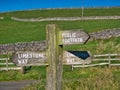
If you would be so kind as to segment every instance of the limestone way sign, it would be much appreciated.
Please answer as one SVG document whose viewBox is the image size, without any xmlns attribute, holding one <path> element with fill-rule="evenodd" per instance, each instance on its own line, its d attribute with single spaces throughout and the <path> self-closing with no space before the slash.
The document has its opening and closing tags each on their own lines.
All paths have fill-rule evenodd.
<svg viewBox="0 0 120 90">
<path fill-rule="evenodd" d="M 63 64 L 71 65 L 72 64 L 87 64 L 91 63 L 92 59 L 92 56 L 89 51 L 64 51 L 63 54 Z"/>
<path fill-rule="evenodd" d="M 76 44 L 83 44 L 88 40 L 90 36 L 85 32 L 82 30 L 68 30 L 64 31 L 60 31 L 59 36 L 60 41 L 59 44 L 62 45 Z"/>
<path fill-rule="evenodd" d="M 30 66 L 43 65 L 48 65 L 46 64 L 47 62 L 47 54 L 44 52 L 32 52 L 28 51 L 30 52 L 26 51 L 18 51 L 20 52 L 16 52 L 12 57 L 12 59 L 13 63 L 14 63 L 18 66 Z"/>
</svg>

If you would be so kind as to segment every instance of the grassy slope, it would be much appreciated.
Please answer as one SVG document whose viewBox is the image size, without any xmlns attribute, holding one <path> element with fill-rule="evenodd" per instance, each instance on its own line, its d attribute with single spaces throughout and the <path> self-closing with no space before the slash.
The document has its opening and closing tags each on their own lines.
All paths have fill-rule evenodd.
<svg viewBox="0 0 120 90">
<path fill-rule="evenodd" d="M 62 21 L 56 22 L 58 21 L 54 22 L 56 21 L 48 22 L 22 22 L 14 21 L 7 19 L 3 20 L 0 20 L 0 44 L 7 43 L 11 43 L 20 42 L 25 41 L 23 42 L 32 41 L 36 41 L 45 40 L 46 34 L 45 26 L 48 24 L 53 23 L 59 25 L 59 26 L 62 30 L 73 29 L 80 29 L 82 28 L 85 29 L 88 33 L 106 29 L 111 28 L 119 28 L 120 26 L 120 20 L 98 20 L 82 21 Z"/>
<path fill-rule="evenodd" d="M 0 13 L 0 16 L 4 16 L 5 18 L 4 20 L 0 20 L 0 44 L 7 43 L 12 43 L 26 41 L 34 41 L 45 40 L 45 26 L 48 24 L 53 23 L 59 25 L 59 26 L 62 30 L 73 29 L 79 29 L 83 28 L 84 29 L 88 32 L 92 32 L 100 30 L 102 30 L 110 28 L 119 28 L 120 26 L 120 20 L 99 20 L 81 21 L 62 21 L 54 22 L 56 21 L 48 22 L 24 22 L 14 21 L 9 18 L 12 16 L 24 18 L 28 18 L 45 17 L 76 17 L 81 16 L 81 9 L 54 9 L 52 10 L 42 10 L 24 11 L 20 11 L 4 13 Z M 84 15 L 87 16 L 105 16 L 120 15 L 120 8 L 100 8 L 94 9 L 96 8 L 92 8 L 90 9 L 85 9 L 85 11 Z"/>
<path fill-rule="evenodd" d="M 81 9 L 55 9 L 51 10 L 49 9 L 47 10 L 39 10 L 25 11 L 19 11 L 8 13 L 1 13 L 0 16 L 10 17 L 13 16 L 21 18 L 31 18 L 44 17 L 42 18 L 49 17 L 80 17 L 81 15 Z M 92 9 L 85 9 L 84 11 L 84 15 L 87 16 L 111 16 L 120 15 L 120 8 L 96 8 L 98 9 L 94 8 L 90 8 Z"/>
<path fill-rule="evenodd" d="M 63 90 L 119 90 L 120 88 L 120 68 L 118 67 L 110 67 L 112 68 L 104 67 L 98 67 L 84 68 L 74 69 L 72 72 L 71 69 L 72 68 L 64 66 L 63 77 Z M 0 71 L 0 81 L 7 80 L 5 81 L 14 80 L 23 80 L 32 79 L 39 80 L 39 83 L 37 84 L 31 84 L 31 85 L 26 87 L 24 90 L 45 90 L 45 72 L 45 67 L 32 67 L 32 69 L 27 71 L 27 73 L 25 74 L 21 74 L 20 72 L 16 71 L 12 71 L 6 72 Z"/>
</svg>

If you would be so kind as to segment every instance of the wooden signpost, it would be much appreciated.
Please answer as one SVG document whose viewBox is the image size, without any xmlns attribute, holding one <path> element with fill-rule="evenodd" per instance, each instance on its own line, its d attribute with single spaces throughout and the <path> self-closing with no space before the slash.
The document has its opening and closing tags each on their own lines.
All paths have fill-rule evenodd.
<svg viewBox="0 0 120 90">
<path fill-rule="evenodd" d="M 47 36 L 48 48 L 43 52 L 33 52 L 21 51 L 17 52 L 13 55 L 12 60 L 16 65 L 21 66 L 28 66 L 43 65 L 47 65 L 47 70 L 46 77 L 47 75 L 46 84 L 46 90 L 62 90 L 62 76 L 63 64 L 76 64 L 89 63 L 91 62 L 90 58 L 91 56 L 89 52 L 87 51 L 81 52 L 83 51 L 64 51 L 63 53 L 63 46 L 66 45 L 80 44 L 84 44 L 89 38 L 89 35 L 85 32 L 82 30 L 72 30 L 60 31 L 57 27 L 57 26 L 53 24 L 50 24 L 46 26 L 46 32 Z"/>
<path fill-rule="evenodd" d="M 78 30 L 72 31 L 74 30 L 68 31 L 59 31 L 59 29 L 55 26 L 57 25 L 51 24 L 53 25 L 49 25 L 46 27 L 48 46 L 48 64 L 49 64 L 47 68 L 47 83 L 46 90 L 62 90 L 62 74 L 63 66 L 62 66 L 64 62 L 63 57 L 63 45 L 76 44 L 82 44 L 86 42 L 89 38 L 89 35 L 82 30 Z M 87 53 L 89 52 L 83 54 L 87 56 L 86 58 L 85 56 L 85 59 L 90 58 L 90 54 Z"/>
</svg>

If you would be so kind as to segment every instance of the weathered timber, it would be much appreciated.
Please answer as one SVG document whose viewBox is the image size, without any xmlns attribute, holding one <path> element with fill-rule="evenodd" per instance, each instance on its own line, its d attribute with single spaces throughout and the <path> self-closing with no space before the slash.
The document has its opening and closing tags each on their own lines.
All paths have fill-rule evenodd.
<svg viewBox="0 0 120 90">
<path fill-rule="evenodd" d="M 18 51 L 20 52 L 16 52 L 12 57 L 12 61 L 18 66 L 33 66 L 34 64 L 34 66 L 39 64 L 40 65 L 44 65 L 45 64 L 46 66 L 47 62 L 47 52 L 43 51 L 44 52 L 38 52 L 28 51 L 30 52 L 26 51 Z"/>
<path fill-rule="evenodd" d="M 46 90 L 62 90 L 62 52 L 61 54 L 62 50 L 62 46 L 59 46 L 58 43 L 57 39 L 58 37 L 58 32 L 56 28 L 56 25 L 52 24 L 51 24 L 46 27 L 48 46 L 48 64 L 49 64 L 47 68 L 47 83 Z"/>
</svg>

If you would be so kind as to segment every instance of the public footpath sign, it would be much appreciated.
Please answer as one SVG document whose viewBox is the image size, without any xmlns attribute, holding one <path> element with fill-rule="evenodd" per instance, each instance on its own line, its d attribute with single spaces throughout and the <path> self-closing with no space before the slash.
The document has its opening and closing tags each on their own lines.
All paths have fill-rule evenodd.
<svg viewBox="0 0 120 90">
<path fill-rule="evenodd" d="M 68 30 L 64 31 L 60 31 L 59 36 L 60 41 L 60 45 L 66 45 L 73 44 L 71 45 L 76 44 L 83 44 L 89 39 L 89 35 L 85 32 L 82 30 Z"/>
<path fill-rule="evenodd" d="M 48 57 L 47 59 L 47 53 L 45 52 L 37 52 L 23 51 L 18 51 L 20 52 L 16 52 L 12 57 L 12 61 L 18 66 L 32 66 L 43 65 L 47 65 L 47 61 Z"/>
</svg>

